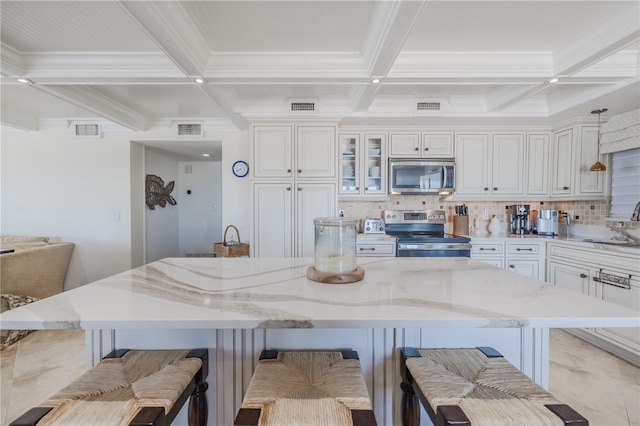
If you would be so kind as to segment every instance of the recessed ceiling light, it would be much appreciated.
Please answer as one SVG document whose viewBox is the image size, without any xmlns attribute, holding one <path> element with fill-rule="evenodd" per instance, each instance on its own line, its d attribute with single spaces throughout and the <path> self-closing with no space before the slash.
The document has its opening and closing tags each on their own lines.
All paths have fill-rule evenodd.
<svg viewBox="0 0 640 426">
<path fill-rule="evenodd" d="M 202 78 L 195 78 L 194 81 L 199 84 L 202 84 L 206 81 Z"/>
<path fill-rule="evenodd" d="M 370 81 L 374 84 L 376 84 L 380 83 L 381 80 L 379 78 L 375 78 Z"/>
<path fill-rule="evenodd" d="M 552 78 L 547 80 L 544 82 L 550 84 L 556 83 L 561 79 L 557 78 Z"/>
<path fill-rule="evenodd" d="M 212 154 L 204 153 L 201 155 L 204 157 L 210 157 L 211 155 Z"/>
<path fill-rule="evenodd" d="M 28 84 L 33 84 L 33 81 L 29 79 L 25 78 L 18 78 L 17 81 L 21 83 Z"/>
</svg>

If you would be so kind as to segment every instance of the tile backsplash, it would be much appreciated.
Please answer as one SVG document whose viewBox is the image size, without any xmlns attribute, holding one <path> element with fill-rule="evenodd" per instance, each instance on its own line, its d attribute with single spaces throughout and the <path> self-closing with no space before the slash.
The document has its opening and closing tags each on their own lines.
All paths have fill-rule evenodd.
<svg viewBox="0 0 640 426">
<path fill-rule="evenodd" d="M 472 201 L 465 203 L 468 207 L 469 222 L 471 226 L 475 220 L 476 226 L 486 226 L 488 221 L 482 218 L 486 208 L 489 219 L 494 215 L 504 224 L 509 222 L 509 212 L 507 207 L 514 204 L 529 204 L 531 210 L 554 209 L 561 211 L 573 211 L 574 225 L 585 225 L 605 227 L 614 225 L 604 219 L 608 216 L 611 202 L 605 201 L 546 201 L 542 202 L 526 201 Z M 390 196 L 388 200 L 382 201 L 339 201 L 339 209 L 344 211 L 346 217 L 357 218 L 372 217 L 377 218 L 381 217 L 382 211 L 395 209 L 406 210 L 445 209 L 448 225 L 452 226 L 455 205 L 463 204 L 463 201 L 443 201 L 433 196 L 399 196 Z M 639 226 L 638 222 L 625 222 L 625 227 L 633 229 Z"/>
</svg>

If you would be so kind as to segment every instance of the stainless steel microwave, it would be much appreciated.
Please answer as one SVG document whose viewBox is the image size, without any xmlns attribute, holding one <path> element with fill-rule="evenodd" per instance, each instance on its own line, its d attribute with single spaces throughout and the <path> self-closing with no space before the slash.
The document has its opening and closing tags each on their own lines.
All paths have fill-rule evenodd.
<svg viewBox="0 0 640 426">
<path fill-rule="evenodd" d="M 388 181 L 390 194 L 448 194 L 453 193 L 455 186 L 455 159 L 405 159 L 389 158 L 389 179 Z"/>
</svg>

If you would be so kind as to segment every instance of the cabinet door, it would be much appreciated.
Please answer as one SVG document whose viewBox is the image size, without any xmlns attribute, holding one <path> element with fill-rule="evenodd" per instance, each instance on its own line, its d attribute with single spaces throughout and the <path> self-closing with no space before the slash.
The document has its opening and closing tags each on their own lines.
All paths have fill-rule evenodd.
<svg viewBox="0 0 640 426">
<path fill-rule="evenodd" d="M 458 195 L 485 195 L 489 193 L 489 186 L 488 182 L 489 176 L 489 138 L 487 134 L 458 134 L 456 138 L 456 184 L 455 193 Z"/>
<path fill-rule="evenodd" d="M 254 126 L 253 160 L 254 170 L 253 176 L 257 178 L 289 178 L 293 176 L 292 172 L 293 168 L 293 153 L 292 130 L 291 126 Z"/>
<path fill-rule="evenodd" d="M 526 195 L 549 196 L 549 134 L 528 134 L 526 159 L 525 164 L 529 165 L 527 168 Z"/>
<path fill-rule="evenodd" d="M 420 133 L 392 133 L 390 136 L 390 157 L 412 158 L 413 157 L 418 158 L 421 156 L 420 147 Z"/>
<path fill-rule="evenodd" d="M 605 284 L 598 284 L 602 286 L 601 291 L 602 299 L 640 312 L 640 287 L 637 280 L 632 280 L 632 284 L 630 289 L 621 288 Z M 603 336 L 614 341 L 620 345 L 640 355 L 640 328 L 596 328 L 594 331 L 596 335 Z"/>
<path fill-rule="evenodd" d="M 492 195 L 523 195 L 524 167 L 524 135 L 520 134 L 511 134 L 509 135 L 497 134 L 492 137 L 492 176 L 491 191 Z"/>
<path fill-rule="evenodd" d="M 362 156 L 364 160 L 362 170 L 363 195 L 367 196 L 374 195 L 378 196 L 387 192 L 386 185 L 386 175 L 387 165 L 385 160 L 386 156 L 386 134 L 365 134 L 363 139 L 364 143 L 363 145 Z"/>
<path fill-rule="evenodd" d="M 295 186 L 296 200 L 296 234 L 295 238 L 296 242 L 296 247 L 295 256 L 300 257 L 314 257 L 315 229 L 313 219 L 319 217 L 337 216 L 337 200 L 336 187 L 335 183 L 330 182 L 324 183 L 311 183 L 297 182 Z"/>
<path fill-rule="evenodd" d="M 556 196 L 561 195 L 571 195 L 573 190 L 573 133 L 572 129 L 568 129 L 554 134 L 552 153 L 552 171 L 551 194 Z"/>
<path fill-rule="evenodd" d="M 254 217 L 252 246 L 254 257 L 291 257 L 293 253 L 293 190 L 292 183 L 257 183 L 253 185 Z"/>
<path fill-rule="evenodd" d="M 580 293 L 589 294 L 589 283 L 590 271 L 588 267 L 574 266 L 552 261 L 549 262 L 548 277 L 548 281 L 560 287 Z"/>
<path fill-rule="evenodd" d="M 362 151 L 360 135 L 356 134 L 343 134 L 338 137 L 339 141 L 340 155 L 340 167 L 339 172 L 340 180 L 339 193 L 347 195 L 359 195 L 361 186 L 361 157 Z"/>
<path fill-rule="evenodd" d="M 335 127 L 331 126 L 297 126 L 296 143 L 296 157 L 295 176 L 297 179 L 318 178 L 335 178 L 336 151 L 335 134 Z"/>
<path fill-rule="evenodd" d="M 506 269 L 531 278 L 538 279 L 540 278 L 539 273 L 539 268 L 540 260 L 530 260 L 520 259 L 506 258 Z"/>
<path fill-rule="evenodd" d="M 429 158 L 452 158 L 454 155 L 453 133 L 422 133 L 422 157 Z"/>
<path fill-rule="evenodd" d="M 604 195 L 604 193 L 606 172 L 592 172 L 588 169 L 598 160 L 605 161 L 599 158 L 598 151 L 598 127 L 581 127 L 580 137 L 580 142 L 577 146 L 578 156 L 578 161 L 576 165 L 576 187 L 578 190 L 575 195 Z"/>
</svg>

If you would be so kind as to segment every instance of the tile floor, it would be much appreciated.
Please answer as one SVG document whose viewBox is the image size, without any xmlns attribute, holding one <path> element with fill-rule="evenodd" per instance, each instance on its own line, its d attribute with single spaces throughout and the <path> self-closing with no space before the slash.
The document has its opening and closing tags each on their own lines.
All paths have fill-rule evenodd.
<svg viewBox="0 0 640 426">
<path fill-rule="evenodd" d="M 591 426 L 640 426 L 640 369 L 561 330 L 552 330 L 550 346 L 550 391 L 560 400 L 570 405 L 588 419 Z M 85 370 L 84 345 L 84 333 L 80 330 L 55 330 L 33 332 L 16 344 L 0 352 L 0 425 L 6 425 L 29 408 L 38 404 L 81 374 Z"/>
</svg>

